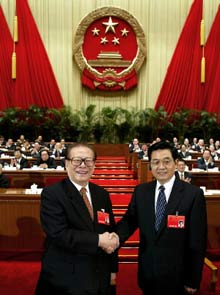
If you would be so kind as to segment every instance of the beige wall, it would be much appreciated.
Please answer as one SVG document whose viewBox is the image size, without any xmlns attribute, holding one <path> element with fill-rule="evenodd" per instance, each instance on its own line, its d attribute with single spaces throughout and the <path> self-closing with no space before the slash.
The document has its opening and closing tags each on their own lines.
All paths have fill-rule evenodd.
<svg viewBox="0 0 220 295">
<path fill-rule="evenodd" d="M 29 4 L 43 40 L 55 73 L 65 104 L 72 106 L 73 110 L 83 108 L 91 104 L 95 104 L 97 112 L 106 106 L 115 107 L 143 109 L 147 107 L 153 107 L 156 101 L 171 58 L 184 23 L 190 8 L 194 0 L 28 0 Z M 72 57 L 72 47 L 73 35 L 80 21 L 93 10 L 103 6 L 116 6 L 126 10 L 130 13 L 138 20 L 142 27 L 146 37 L 147 51 L 147 59 L 138 74 L 138 78 L 139 84 L 137 88 L 131 91 L 118 94 L 114 93 L 109 94 L 105 92 L 92 92 L 82 87 L 80 80 L 80 73 Z M 207 36 L 218 8 L 219 0 L 204 0 L 204 15 L 206 31 Z M 10 27 L 12 27 L 13 19 L 15 8 L 15 0 L 1 0 L 3 10 Z"/>
</svg>

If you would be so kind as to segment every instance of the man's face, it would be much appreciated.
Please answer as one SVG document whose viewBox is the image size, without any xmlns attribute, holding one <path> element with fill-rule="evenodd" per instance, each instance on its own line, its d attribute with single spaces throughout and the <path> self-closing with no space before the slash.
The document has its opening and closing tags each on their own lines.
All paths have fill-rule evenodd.
<svg viewBox="0 0 220 295">
<path fill-rule="evenodd" d="M 44 150 L 41 154 L 41 157 L 43 161 L 47 161 L 49 157 L 48 153 L 45 151 Z"/>
<path fill-rule="evenodd" d="M 180 172 L 184 172 L 185 170 L 185 163 L 180 161 L 178 161 L 177 164 L 177 170 Z"/>
<path fill-rule="evenodd" d="M 162 184 L 163 184 L 170 180 L 174 174 L 176 165 L 175 166 L 175 162 L 169 149 L 166 149 L 162 150 L 157 150 L 152 152 L 151 157 L 151 167 L 153 176 Z"/>
<path fill-rule="evenodd" d="M 66 162 L 66 168 L 69 178 L 73 181 L 82 186 L 84 186 L 87 184 L 91 177 L 95 168 L 94 155 L 92 150 L 86 147 L 82 146 L 77 146 L 79 147 L 74 147 L 70 152 L 69 159 L 72 159 L 72 161 L 67 159 Z M 80 159 L 87 159 L 88 161 L 88 165 L 84 162 L 83 161 L 80 165 Z"/>
<path fill-rule="evenodd" d="M 14 155 L 16 159 L 20 159 L 21 157 L 21 153 L 17 151 L 14 153 Z"/>
</svg>

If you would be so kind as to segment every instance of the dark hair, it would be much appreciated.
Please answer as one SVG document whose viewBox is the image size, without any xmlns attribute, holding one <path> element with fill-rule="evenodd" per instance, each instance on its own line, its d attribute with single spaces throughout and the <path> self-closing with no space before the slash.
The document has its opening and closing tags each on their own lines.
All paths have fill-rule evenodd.
<svg viewBox="0 0 220 295">
<path fill-rule="evenodd" d="M 186 161 L 182 158 L 177 158 L 177 162 L 184 162 L 182 163 L 186 164 Z"/>
<path fill-rule="evenodd" d="M 68 145 L 66 152 L 66 159 L 70 159 L 70 153 L 73 148 L 80 147 L 86 147 L 88 148 L 93 152 L 94 156 L 94 160 L 96 160 L 97 156 L 96 152 L 91 145 L 90 145 L 86 143 L 76 143 Z"/>
<path fill-rule="evenodd" d="M 166 141 L 159 141 L 161 142 L 157 142 L 153 144 L 149 147 L 148 152 L 149 161 L 151 161 L 151 156 L 153 151 L 159 150 L 163 150 L 166 149 L 170 150 L 171 153 L 174 160 L 175 161 L 178 157 L 178 152 L 176 148 L 168 142 Z"/>
</svg>

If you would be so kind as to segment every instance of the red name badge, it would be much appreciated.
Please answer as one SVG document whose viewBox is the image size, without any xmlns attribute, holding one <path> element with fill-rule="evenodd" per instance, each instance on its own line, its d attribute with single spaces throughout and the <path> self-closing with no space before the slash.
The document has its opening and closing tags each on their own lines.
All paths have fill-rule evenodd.
<svg viewBox="0 0 220 295">
<path fill-rule="evenodd" d="M 185 228 L 185 216 L 175 215 L 168 215 L 167 226 L 169 228 Z"/>
<path fill-rule="evenodd" d="M 97 211 L 97 215 L 98 223 L 101 224 L 109 225 L 110 224 L 109 213 L 104 212 L 100 211 Z"/>
</svg>

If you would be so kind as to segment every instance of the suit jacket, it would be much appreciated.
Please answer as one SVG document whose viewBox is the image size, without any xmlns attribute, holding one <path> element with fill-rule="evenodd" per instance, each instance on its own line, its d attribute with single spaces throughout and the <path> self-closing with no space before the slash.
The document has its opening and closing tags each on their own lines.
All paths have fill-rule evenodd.
<svg viewBox="0 0 220 295">
<path fill-rule="evenodd" d="M 155 195 L 156 181 L 138 185 L 134 191 L 132 198 L 127 211 L 123 218 L 117 225 L 117 232 L 120 237 L 120 242 L 123 243 L 138 227 L 140 232 L 140 237 L 138 265 L 138 282 L 141 289 L 147 290 L 146 294 L 161 295 L 161 294 L 178 295 L 183 294 L 183 286 L 185 285 L 194 288 L 198 288 L 200 284 L 205 253 L 207 236 L 207 225 L 206 208 L 204 195 L 201 189 L 188 183 L 175 179 L 168 203 L 166 207 L 165 215 L 162 221 L 158 232 L 155 231 Z M 185 216 L 185 228 L 172 228 L 167 226 L 168 215 L 176 215 Z"/>
<path fill-rule="evenodd" d="M 35 165 L 39 166 L 41 164 L 46 163 L 48 166 L 48 168 L 56 168 L 57 166 L 55 159 L 53 157 L 49 157 L 48 160 L 44 161 L 40 158 L 42 157 L 38 158 L 36 162 L 35 161 Z"/>
<path fill-rule="evenodd" d="M 79 192 L 69 179 L 64 179 L 63 181 L 44 188 L 42 192 L 41 205 L 41 223 L 46 235 L 45 252 L 43 256 L 41 274 L 37 286 L 35 294 L 44 295 L 48 294 L 59 295 L 68 295 L 101 294 L 106 295 L 110 282 L 110 272 L 117 272 L 117 253 L 110 255 L 105 253 L 102 249 L 98 247 L 98 234 L 107 231 L 111 232 L 115 230 L 115 226 L 111 202 L 107 191 L 93 183 L 89 183 L 89 187 L 92 200 L 94 215 L 94 223 L 91 219 L 86 206 Z M 109 214 L 109 224 L 104 224 L 98 223 L 97 216 L 97 211 L 104 211 Z"/>
<path fill-rule="evenodd" d="M 185 153 L 184 155 L 183 152 L 179 151 L 181 152 L 178 153 L 179 157 L 184 159 L 192 155 L 189 153 L 191 152 L 187 151 Z"/>
<path fill-rule="evenodd" d="M 28 168 L 28 161 L 25 157 L 21 157 L 19 164 L 20 164 L 20 169 L 27 168 Z"/>
<path fill-rule="evenodd" d="M 203 169 L 205 170 L 207 169 L 205 161 L 203 157 L 199 158 L 197 160 L 197 165 L 199 169 Z M 214 161 L 208 164 L 208 168 L 210 169 L 215 167 L 215 165 Z"/>
<path fill-rule="evenodd" d="M 192 177 L 192 173 L 191 175 L 188 171 L 184 171 L 184 179 L 189 178 L 191 179 Z M 177 179 L 181 179 L 180 178 L 178 171 L 175 171 L 175 175 Z"/>
</svg>

